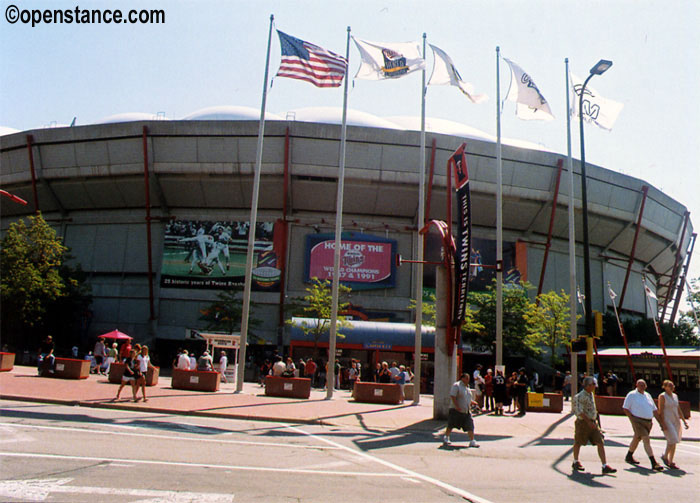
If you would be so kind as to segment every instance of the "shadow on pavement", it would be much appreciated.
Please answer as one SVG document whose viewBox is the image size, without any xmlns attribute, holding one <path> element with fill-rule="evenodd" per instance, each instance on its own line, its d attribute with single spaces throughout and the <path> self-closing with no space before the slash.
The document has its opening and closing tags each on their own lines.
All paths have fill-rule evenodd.
<svg viewBox="0 0 700 503">
<path fill-rule="evenodd" d="M 542 445 L 542 441 L 550 434 L 560 425 L 567 421 L 572 416 L 571 412 L 548 426 L 546 430 L 538 437 L 518 447 L 523 448 L 528 447 L 534 444 L 538 444 Z"/>
</svg>

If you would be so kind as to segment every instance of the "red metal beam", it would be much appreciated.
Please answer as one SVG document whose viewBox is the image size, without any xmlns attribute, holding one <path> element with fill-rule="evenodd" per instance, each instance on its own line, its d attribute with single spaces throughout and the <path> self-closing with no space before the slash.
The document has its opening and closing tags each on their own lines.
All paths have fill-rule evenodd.
<svg viewBox="0 0 700 503">
<path fill-rule="evenodd" d="M 142 135 L 142 139 L 144 163 L 144 174 L 146 221 L 148 274 L 150 321 L 155 319 L 154 303 L 153 280 L 152 251 L 151 221 L 150 206 L 150 189 L 149 176 L 148 153 L 147 142 L 148 128 L 143 125 Z"/>
<path fill-rule="evenodd" d="M 33 137 L 30 133 L 26 137 L 27 145 L 28 157 L 32 182 L 34 209 L 36 213 L 39 213 L 40 211 L 38 199 L 37 184 L 34 161 L 33 156 Z"/>
<path fill-rule="evenodd" d="M 681 259 L 681 252 L 684 239 L 690 214 L 687 210 L 684 215 L 684 221 L 674 263 L 670 281 L 669 281 L 662 311 L 660 318 L 661 321 L 664 321 L 666 311 L 677 280 L 677 274 L 679 270 Z"/>
<path fill-rule="evenodd" d="M 558 196 L 560 185 L 560 180 L 563 167 L 563 160 L 559 159 L 557 163 L 558 170 L 557 173 L 551 213 L 547 239 L 539 281 L 536 302 L 539 303 L 539 296 L 542 292 L 543 285 L 551 242 L 556 212 Z"/>
<path fill-rule="evenodd" d="M 679 281 L 674 304 L 669 322 L 673 325 L 673 323 L 678 311 L 680 301 L 685 284 L 690 263 L 694 249 L 695 242 L 698 234 L 694 233 L 691 236 L 691 241 L 686 252 L 686 259 L 683 268 L 683 272 L 680 281 Z"/>
<path fill-rule="evenodd" d="M 636 229 L 628 263 L 628 264 L 618 307 L 621 312 L 622 310 L 627 287 L 636 251 L 636 247 L 640 230 L 646 201 L 648 193 L 648 186 L 642 186 L 642 193 L 643 195 L 638 216 Z"/>
</svg>

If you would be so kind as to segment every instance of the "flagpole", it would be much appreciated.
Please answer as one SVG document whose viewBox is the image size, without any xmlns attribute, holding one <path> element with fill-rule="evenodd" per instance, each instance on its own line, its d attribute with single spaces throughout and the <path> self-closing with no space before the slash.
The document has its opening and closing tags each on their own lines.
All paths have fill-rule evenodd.
<svg viewBox="0 0 700 503">
<path fill-rule="evenodd" d="M 700 331 L 700 324 L 698 321 L 698 317 L 696 309 L 694 304 L 693 297 L 693 293 L 691 290 L 689 283 L 686 280 L 685 284 L 687 292 L 687 299 L 691 306 L 691 307 L 698 330 Z"/>
<path fill-rule="evenodd" d="M 257 218 L 260 178 L 262 159 L 268 77 L 272 29 L 274 18 L 271 14 L 269 29 L 261 108 L 257 146 L 257 151 L 249 222 L 247 255 L 246 260 L 246 266 L 241 323 L 240 344 L 236 383 L 236 393 L 241 392 L 243 388 L 245 371 L 247 339 L 248 334 L 252 275 Z"/>
<path fill-rule="evenodd" d="M 332 400 L 335 382 L 335 362 L 336 356 L 337 322 L 339 299 L 339 288 L 340 278 L 339 272 L 341 252 L 342 220 L 346 147 L 347 111 L 350 37 L 351 29 L 348 25 L 347 30 L 346 55 L 347 65 L 345 75 L 342 118 L 341 133 L 341 142 L 338 177 L 336 205 L 335 239 L 334 250 L 334 260 L 332 290 L 332 299 L 329 344 L 329 352 L 326 385 L 326 400 Z"/>
<path fill-rule="evenodd" d="M 420 401 L 422 336 L 423 292 L 423 273 L 424 245 L 425 237 L 418 232 L 416 241 L 417 255 L 415 286 L 416 305 L 415 310 L 415 335 L 414 358 L 414 373 L 416 380 L 414 387 L 413 405 L 418 405 Z M 426 155 L 425 151 L 426 143 L 425 117 L 426 113 L 426 70 L 424 65 L 422 72 L 421 97 L 421 127 L 419 173 L 419 193 L 417 227 L 419 231 L 425 224 L 425 165 Z M 423 33 L 423 60 L 426 56 L 426 33 Z M 447 222 L 450 227 L 452 222 Z"/>
<path fill-rule="evenodd" d="M 496 304 L 496 365 L 503 365 L 503 346 L 502 333 L 503 311 L 502 268 L 503 264 L 502 249 L 502 155 L 501 132 L 501 111 L 500 88 L 500 47 L 496 47 L 497 62 L 496 67 L 496 78 L 497 88 L 496 93 L 497 115 L 497 226 L 497 244 L 496 261 L 497 269 Z"/>
<path fill-rule="evenodd" d="M 618 325 L 625 347 L 627 359 L 634 382 L 636 382 L 636 375 L 630 353 L 625 331 L 621 322 L 615 302 L 615 298 L 614 293 L 611 288 L 609 281 L 608 284 L 608 290 L 611 301 L 613 305 L 614 311 Z"/>
<path fill-rule="evenodd" d="M 571 129 L 571 117 L 569 69 L 569 59 L 565 58 L 566 77 L 567 135 L 567 167 L 569 174 L 569 202 L 568 206 L 569 246 L 569 278 L 570 300 L 570 336 L 572 343 L 570 354 L 571 373 L 572 377 L 571 382 L 571 392 L 573 397 L 578 391 L 578 352 L 574 353 L 573 342 L 578 339 L 577 328 L 577 301 L 576 288 L 575 235 L 574 180 L 572 154 Z"/>
</svg>

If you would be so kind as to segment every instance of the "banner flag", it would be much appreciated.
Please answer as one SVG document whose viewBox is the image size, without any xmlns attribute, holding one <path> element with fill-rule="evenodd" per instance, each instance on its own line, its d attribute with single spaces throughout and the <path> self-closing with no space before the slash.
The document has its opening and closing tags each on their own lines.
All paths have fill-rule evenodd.
<svg viewBox="0 0 700 503">
<path fill-rule="evenodd" d="M 382 80 L 399 78 L 415 71 L 425 69 L 425 60 L 422 56 L 418 42 L 396 43 L 373 42 L 362 40 L 352 37 L 361 55 L 361 64 L 355 78 L 367 80 Z"/>
<path fill-rule="evenodd" d="M 457 243 L 457 262 L 455 268 L 455 286 L 453 306 L 453 327 L 460 327 L 465 318 L 467 306 L 467 296 L 469 291 L 471 248 L 471 211 L 468 168 L 465 151 L 466 145 L 464 142 L 452 155 L 448 161 L 448 166 L 452 165 L 454 172 L 456 190 L 460 217 L 459 221 Z"/>
<path fill-rule="evenodd" d="M 617 119 L 624 105 L 622 103 L 604 98 L 594 89 L 587 85 L 586 87 L 582 105 L 584 121 L 595 124 L 601 128 L 610 131 Z M 570 72 L 571 91 L 573 96 L 571 110 L 571 115 L 578 118 L 579 116 L 579 102 L 583 81 L 578 77 Z"/>
<path fill-rule="evenodd" d="M 610 298 L 614 301 L 614 300 L 617 296 L 617 294 L 612 290 L 611 286 L 608 286 L 608 290 Z"/>
<path fill-rule="evenodd" d="M 432 74 L 427 85 L 450 85 L 458 87 L 472 102 L 478 104 L 487 100 L 489 96 L 482 94 L 475 94 L 474 88 L 472 84 L 464 81 L 449 56 L 442 50 L 434 45 L 430 44 L 434 54 L 434 65 Z"/>
<path fill-rule="evenodd" d="M 523 120 L 552 120 L 554 117 L 547 101 L 542 94 L 537 86 L 528 74 L 519 66 L 506 58 L 502 58 L 509 64 L 511 71 L 511 84 L 506 100 L 516 102 L 516 115 Z"/>
<path fill-rule="evenodd" d="M 348 64 L 346 58 L 308 42 L 296 38 L 277 30 L 280 41 L 282 57 L 280 66 L 276 76 L 302 80 L 309 82 L 318 87 L 340 87 L 347 70 Z"/>
<path fill-rule="evenodd" d="M 644 289 L 647 296 L 653 299 L 658 300 L 657 297 L 653 291 L 645 284 L 644 285 Z"/>
</svg>

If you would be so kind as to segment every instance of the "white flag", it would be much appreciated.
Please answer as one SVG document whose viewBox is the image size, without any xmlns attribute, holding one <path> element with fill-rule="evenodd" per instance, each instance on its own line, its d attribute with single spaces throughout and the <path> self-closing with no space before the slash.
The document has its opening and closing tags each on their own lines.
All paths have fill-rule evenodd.
<svg viewBox="0 0 700 503">
<path fill-rule="evenodd" d="M 473 84 L 463 81 L 459 73 L 455 67 L 450 57 L 442 50 L 434 45 L 430 44 L 434 54 L 434 65 L 432 74 L 427 85 L 450 85 L 458 87 L 473 103 L 482 103 L 488 99 L 487 95 L 479 94 L 475 94 Z"/>
<path fill-rule="evenodd" d="M 593 123 L 605 130 L 611 130 L 624 105 L 618 102 L 604 98 L 595 90 L 588 85 L 586 85 L 585 93 L 583 99 L 583 119 L 588 122 Z M 572 116 L 579 118 L 579 101 L 583 85 L 583 81 L 574 74 L 570 74 L 570 80 L 572 88 Z"/>
<path fill-rule="evenodd" d="M 523 69 L 508 59 L 504 58 L 510 67 L 511 71 L 511 83 L 509 92 L 506 99 L 510 101 L 516 102 L 516 115 L 520 118 L 526 120 L 552 120 L 554 117 L 549 106 L 547 101 L 531 78 L 529 74 L 525 73 Z"/>
<path fill-rule="evenodd" d="M 614 301 L 614 300 L 617 296 L 617 295 L 612 289 L 610 285 L 609 284 L 608 289 L 610 298 Z"/>
<path fill-rule="evenodd" d="M 647 296 L 656 300 L 658 300 L 657 297 L 651 289 L 645 284 L 644 287 L 645 292 Z"/>
<path fill-rule="evenodd" d="M 422 56 L 419 42 L 397 43 L 369 42 L 352 37 L 361 55 L 361 64 L 355 78 L 370 80 L 378 80 L 395 79 L 425 68 L 425 60 Z"/>
</svg>

